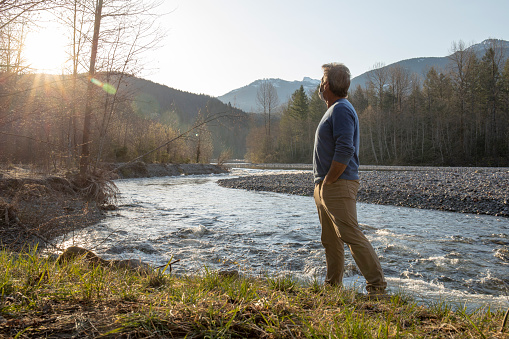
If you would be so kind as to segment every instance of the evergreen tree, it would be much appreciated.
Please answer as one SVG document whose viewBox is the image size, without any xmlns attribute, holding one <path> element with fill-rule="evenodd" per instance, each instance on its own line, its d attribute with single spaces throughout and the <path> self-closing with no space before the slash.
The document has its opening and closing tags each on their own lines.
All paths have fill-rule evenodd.
<svg viewBox="0 0 509 339">
<path fill-rule="evenodd" d="M 313 139 L 310 134 L 309 123 L 309 99 L 304 90 L 303 85 L 292 94 L 287 106 L 283 111 L 280 126 L 280 135 L 278 139 L 278 151 L 282 162 L 288 162 L 292 163 L 303 162 L 310 163 L 312 158 Z"/>
<path fill-rule="evenodd" d="M 363 111 L 368 107 L 369 103 L 367 95 L 367 91 L 365 91 L 359 84 L 354 91 L 353 91 L 349 97 L 350 102 L 352 103 L 358 113 L 362 112 Z"/>
<path fill-rule="evenodd" d="M 319 93 L 319 86 L 311 94 L 309 100 L 308 127 L 308 137 L 310 142 L 314 143 L 314 135 L 317 127 L 327 109 L 325 102 L 320 98 Z"/>
<path fill-rule="evenodd" d="M 297 120 L 304 121 L 306 120 L 309 111 L 309 107 L 308 98 L 304 90 L 304 87 L 301 85 L 299 89 L 294 92 L 291 97 L 288 108 L 288 114 L 293 118 Z"/>
</svg>

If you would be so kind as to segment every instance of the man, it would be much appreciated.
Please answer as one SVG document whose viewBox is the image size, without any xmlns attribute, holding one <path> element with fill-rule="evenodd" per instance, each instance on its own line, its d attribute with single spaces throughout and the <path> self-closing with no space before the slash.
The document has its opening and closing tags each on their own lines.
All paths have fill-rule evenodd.
<svg viewBox="0 0 509 339">
<path fill-rule="evenodd" d="M 320 86 L 320 95 L 327 105 L 328 109 L 316 129 L 313 162 L 314 179 L 315 185 L 314 196 L 322 229 L 321 240 L 325 250 L 327 271 L 325 283 L 332 285 L 341 285 L 344 271 L 344 242 L 348 245 L 356 263 L 367 282 L 366 288 L 369 295 L 381 295 L 385 293 L 386 283 L 380 263 L 376 254 L 370 243 L 358 226 L 356 207 L 356 197 L 359 186 L 359 123 L 355 109 L 347 99 L 347 94 L 350 84 L 350 71 L 345 65 L 338 63 L 332 63 L 321 66 L 324 73 Z"/>
</svg>

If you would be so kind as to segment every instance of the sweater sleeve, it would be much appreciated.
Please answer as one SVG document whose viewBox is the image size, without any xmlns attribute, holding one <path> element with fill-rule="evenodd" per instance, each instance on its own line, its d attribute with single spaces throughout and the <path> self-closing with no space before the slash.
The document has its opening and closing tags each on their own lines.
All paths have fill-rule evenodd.
<svg viewBox="0 0 509 339">
<path fill-rule="evenodd" d="M 355 120 L 349 109 L 342 105 L 338 105 L 334 110 L 331 118 L 332 124 L 333 136 L 335 143 L 335 150 L 333 160 L 346 165 L 348 164 L 355 151 L 354 142 Z"/>
</svg>

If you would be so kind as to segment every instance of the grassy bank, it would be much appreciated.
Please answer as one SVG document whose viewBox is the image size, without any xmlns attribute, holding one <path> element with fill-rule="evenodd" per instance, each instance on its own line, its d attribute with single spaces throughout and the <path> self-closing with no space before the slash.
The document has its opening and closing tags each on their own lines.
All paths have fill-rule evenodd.
<svg viewBox="0 0 509 339">
<path fill-rule="evenodd" d="M 204 270 L 202 274 L 190 276 L 174 276 L 168 272 L 143 275 L 135 272 L 92 265 L 82 260 L 60 263 L 38 256 L 35 252 L 15 254 L 4 251 L 0 253 L 0 338 L 59 338 L 63 337 L 84 338 L 230 338 L 304 338 L 394 338 L 398 337 L 487 338 L 509 338 L 507 331 L 501 332 L 504 313 L 481 309 L 473 311 L 459 310 L 454 311 L 445 303 L 431 304 L 426 307 L 418 305 L 406 297 L 395 295 L 385 301 L 369 300 L 353 291 L 324 287 L 315 282 L 299 283 L 290 277 L 278 278 L 272 277 L 246 278 Z"/>
</svg>

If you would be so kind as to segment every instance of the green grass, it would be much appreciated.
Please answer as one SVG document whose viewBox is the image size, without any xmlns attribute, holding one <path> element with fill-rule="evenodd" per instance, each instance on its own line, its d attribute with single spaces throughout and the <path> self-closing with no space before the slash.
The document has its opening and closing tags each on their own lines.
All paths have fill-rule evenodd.
<svg viewBox="0 0 509 339">
<path fill-rule="evenodd" d="M 46 338 L 59 337 L 94 338 L 332 338 L 508 338 L 509 329 L 501 330 L 504 316 L 503 312 L 484 309 L 469 311 L 465 309 L 455 310 L 446 303 L 431 304 L 427 307 L 419 305 L 403 295 L 394 295 L 389 301 L 367 301 L 354 290 L 325 287 L 314 281 L 307 283 L 300 282 L 290 276 L 278 277 L 267 276 L 258 278 L 224 275 L 206 268 L 198 275 L 178 276 L 157 272 L 150 275 L 142 275 L 135 272 L 90 265 L 80 260 L 61 264 L 39 257 L 34 250 L 22 254 L 0 253 L 0 338 Z"/>
</svg>

